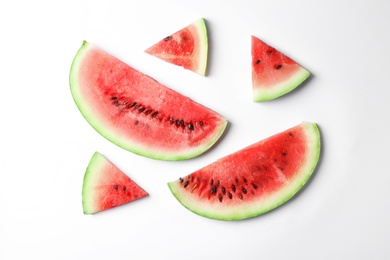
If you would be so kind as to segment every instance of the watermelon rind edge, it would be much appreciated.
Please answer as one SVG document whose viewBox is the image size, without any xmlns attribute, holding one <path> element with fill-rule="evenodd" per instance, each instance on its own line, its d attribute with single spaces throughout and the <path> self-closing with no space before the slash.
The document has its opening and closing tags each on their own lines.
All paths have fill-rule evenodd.
<svg viewBox="0 0 390 260">
<path fill-rule="evenodd" d="M 317 166 L 320 157 L 321 149 L 321 140 L 320 131 L 316 123 L 302 122 L 302 124 L 306 131 L 307 136 L 310 138 L 310 146 L 311 152 L 306 164 L 303 168 L 300 178 L 294 180 L 293 185 L 289 185 L 289 188 L 284 190 L 268 199 L 268 203 L 264 203 L 260 205 L 255 203 L 249 203 L 237 209 L 235 209 L 229 212 L 229 209 L 221 213 L 211 208 L 203 207 L 203 205 L 194 200 L 186 200 L 185 195 L 186 194 L 180 193 L 178 181 L 169 182 L 168 187 L 176 199 L 186 208 L 196 214 L 207 218 L 227 221 L 248 219 L 264 214 L 282 205 L 296 195 L 305 185 L 311 177 Z"/>
<path fill-rule="evenodd" d="M 255 102 L 259 102 L 272 100 L 282 96 L 290 92 L 295 89 L 302 84 L 305 80 L 309 78 L 311 74 L 309 71 L 302 67 L 300 67 L 300 69 L 293 75 L 292 75 L 290 79 L 273 86 L 272 88 L 258 88 L 254 85 L 253 92 L 253 101 Z"/>
<path fill-rule="evenodd" d="M 96 177 L 97 176 L 91 173 L 93 173 L 97 172 L 102 167 L 104 162 L 106 162 L 105 158 L 98 152 L 95 152 L 91 158 L 85 172 L 83 181 L 82 194 L 82 205 L 84 214 L 91 214 L 95 212 L 94 209 L 94 205 L 92 199 L 92 189 L 93 185 L 90 184 L 94 181 L 94 176 Z"/>
<path fill-rule="evenodd" d="M 196 28 L 199 35 L 200 42 L 199 47 L 199 52 L 200 50 L 199 57 L 199 64 L 198 68 L 195 72 L 203 76 L 207 75 L 206 74 L 208 58 L 208 36 L 206 24 L 204 18 L 201 18 L 195 22 L 194 23 L 195 28 Z"/>
</svg>

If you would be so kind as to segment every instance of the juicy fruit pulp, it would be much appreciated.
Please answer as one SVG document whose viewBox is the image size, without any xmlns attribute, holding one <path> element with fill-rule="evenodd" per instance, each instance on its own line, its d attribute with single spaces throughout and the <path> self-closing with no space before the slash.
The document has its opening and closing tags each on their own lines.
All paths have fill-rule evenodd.
<svg viewBox="0 0 390 260">
<path fill-rule="evenodd" d="M 182 160 L 197 156 L 209 149 L 221 136 L 227 124 L 225 119 L 213 111 L 170 89 L 148 76 L 138 71 L 98 48 L 88 43 L 84 42 L 74 59 L 70 74 L 70 81 L 71 91 L 75 102 L 83 116 L 100 134 L 118 146 L 133 152 L 147 157 L 164 160 Z"/>
<path fill-rule="evenodd" d="M 265 101 L 277 98 L 291 91 L 297 87 L 310 76 L 310 72 L 309 72 L 293 60 L 252 35 L 252 74 L 253 96 L 253 101 Z"/>
<path fill-rule="evenodd" d="M 317 164 L 320 153 L 320 134 L 316 124 L 306 122 L 249 146 L 239 151 L 220 159 L 213 163 L 192 173 L 185 177 L 168 184 L 172 192 L 182 205 L 195 213 L 209 218 L 225 220 L 238 220 L 253 217 L 264 213 L 284 203 L 300 190 L 311 176 Z"/>
<path fill-rule="evenodd" d="M 100 153 L 95 152 L 90 161 L 84 176 L 82 195 L 82 202 L 84 214 L 92 214 L 112 208 L 148 196 L 148 193 L 145 191 Z"/>
<path fill-rule="evenodd" d="M 166 37 L 146 50 L 145 52 L 172 64 L 174 64 L 195 72 L 203 76 L 204 76 L 206 72 L 208 51 L 208 39 L 206 25 L 204 19 L 200 19 L 195 22 L 180 30 Z"/>
</svg>

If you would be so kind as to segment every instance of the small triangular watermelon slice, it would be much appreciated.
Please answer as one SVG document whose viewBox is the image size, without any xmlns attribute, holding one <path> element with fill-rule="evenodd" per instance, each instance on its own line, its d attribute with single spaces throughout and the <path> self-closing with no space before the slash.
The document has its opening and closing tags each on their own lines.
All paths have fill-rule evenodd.
<svg viewBox="0 0 390 260">
<path fill-rule="evenodd" d="M 252 47 L 251 51 L 252 55 L 252 74 L 253 96 L 253 101 L 257 102 L 271 100 L 286 94 L 296 88 L 310 76 L 310 72 L 308 71 L 292 59 L 262 41 L 254 36 L 252 36 Z"/>
<path fill-rule="evenodd" d="M 292 198 L 308 181 L 316 167 L 320 154 L 320 131 L 315 123 L 304 122 L 296 126 L 251 145 L 241 150 L 231 154 L 178 180 L 168 183 L 171 192 L 183 206 L 197 214 L 208 218 L 224 220 L 239 220 L 254 217 L 274 209 Z"/>
<path fill-rule="evenodd" d="M 203 76 L 206 74 L 207 61 L 208 55 L 208 40 L 206 24 L 203 18 L 202 18 L 180 30 L 166 37 L 157 43 L 145 50 L 145 52 L 167 62 L 177 65 L 197 73 Z"/>
<path fill-rule="evenodd" d="M 84 176 L 84 179 L 82 193 L 82 203 L 84 214 L 92 214 L 125 204 L 144 197 L 148 196 L 148 193 L 138 185 L 105 157 L 96 151 L 90 161 Z"/>
</svg>

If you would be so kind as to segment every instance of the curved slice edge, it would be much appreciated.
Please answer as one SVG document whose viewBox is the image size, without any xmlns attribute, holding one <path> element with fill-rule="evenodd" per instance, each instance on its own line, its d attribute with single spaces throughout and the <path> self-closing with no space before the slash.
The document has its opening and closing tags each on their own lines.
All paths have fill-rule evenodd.
<svg viewBox="0 0 390 260">
<path fill-rule="evenodd" d="M 208 37 L 206 24 L 204 19 L 202 18 L 193 23 L 193 25 L 196 29 L 198 35 L 198 39 L 200 40 L 199 44 L 198 63 L 198 68 L 193 71 L 205 77 L 206 73 L 208 58 Z"/>
<path fill-rule="evenodd" d="M 79 89 L 79 84 L 77 80 L 77 75 L 84 56 L 90 48 L 94 48 L 95 47 L 84 40 L 82 45 L 76 54 L 71 66 L 69 79 L 72 96 L 79 110 L 85 119 L 98 133 L 111 142 L 124 149 L 139 155 L 153 159 L 160 160 L 175 161 L 191 159 L 200 155 L 212 147 L 217 142 L 224 132 L 228 123 L 226 119 L 221 117 L 222 121 L 215 130 L 213 135 L 207 140 L 205 140 L 204 145 L 194 147 L 193 149 L 189 149 L 184 152 L 178 153 L 171 153 L 164 151 L 151 150 L 147 147 L 139 144 L 131 140 L 125 139 L 108 130 L 99 120 L 95 118 L 94 113 L 84 101 Z"/>
<path fill-rule="evenodd" d="M 311 73 L 301 66 L 300 69 L 295 73 L 287 80 L 275 85 L 272 88 L 268 87 L 259 88 L 256 84 L 257 83 L 253 83 L 253 101 L 257 102 L 273 100 L 286 94 L 297 88 L 300 85 L 308 78 L 310 77 Z"/>
<path fill-rule="evenodd" d="M 303 122 L 301 125 L 304 129 L 307 137 L 307 146 L 309 150 L 308 155 L 304 164 L 300 169 L 297 175 L 289 185 L 268 197 L 266 201 L 262 200 L 239 205 L 239 206 L 229 208 L 222 205 L 214 205 L 211 207 L 208 203 L 197 200 L 183 192 L 178 183 L 180 181 L 169 182 L 168 187 L 174 196 L 184 207 L 198 215 L 212 219 L 223 220 L 242 220 L 258 216 L 267 212 L 283 204 L 292 198 L 305 185 L 312 175 L 316 167 L 320 157 L 321 143 L 320 132 L 316 123 Z"/>
</svg>

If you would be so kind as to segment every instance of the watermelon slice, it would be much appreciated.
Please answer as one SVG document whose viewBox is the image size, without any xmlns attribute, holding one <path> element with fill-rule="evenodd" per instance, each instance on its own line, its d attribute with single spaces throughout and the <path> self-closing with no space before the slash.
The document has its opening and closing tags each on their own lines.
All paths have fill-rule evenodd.
<svg viewBox="0 0 390 260">
<path fill-rule="evenodd" d="M 95 152 L 90 161 L 84 176 L 82 195 L 82 202 L 84 214 L 92 214 L 106 210 L 148 196 L 148 193 L 145 191 L 100 153 Z"/>
<path fill-rule="evenodd" d="M 253 101 L 265 101 L 274 99 L 283 95 L 291 91 L 297 87 L 310 76 L 310 72 L 308 71 L 293 60 L 252 35 L 252 74 L 253 96 Z"/>
<path fill-rule="evenodd" d="M 220 138 L 227 124 L 226 120 L 215 112 L 164 86 L 148 76 L 136 70 L 91 44 L 84 42 L 74 59 L 70 73 L 70 86 L 74 101 L 85 118 L 100 134 L 115 144 L 134 153 L 155 159 L 168 160 L 182 160 L 198 156 L 207 150 Z"/>
<path fill-rule="evenodd" d="M 253 217 L 269 211 L 282 204 L 288 200 L 301 189 L 311 176 L 317 164 L 320 154 L 320 133 L 316 124 L 305 122 L 297 126 L 263 140 L 225 157 L 178 180 L 168 183 L 170 190 L 182 205 L 197 214 L 210 218 L 224 220 L 238 220 Z"/>
<path fill-rule="evenodd" d="M 165 61 L 182 67 L 204 76 L 206 73 L 208 50 L 208 41 L 206 25 L 204 19 L 202 18 L 180 30 L 166 37 L 154 45 L 144 51 L 147 53 Z"/>
</svg>

